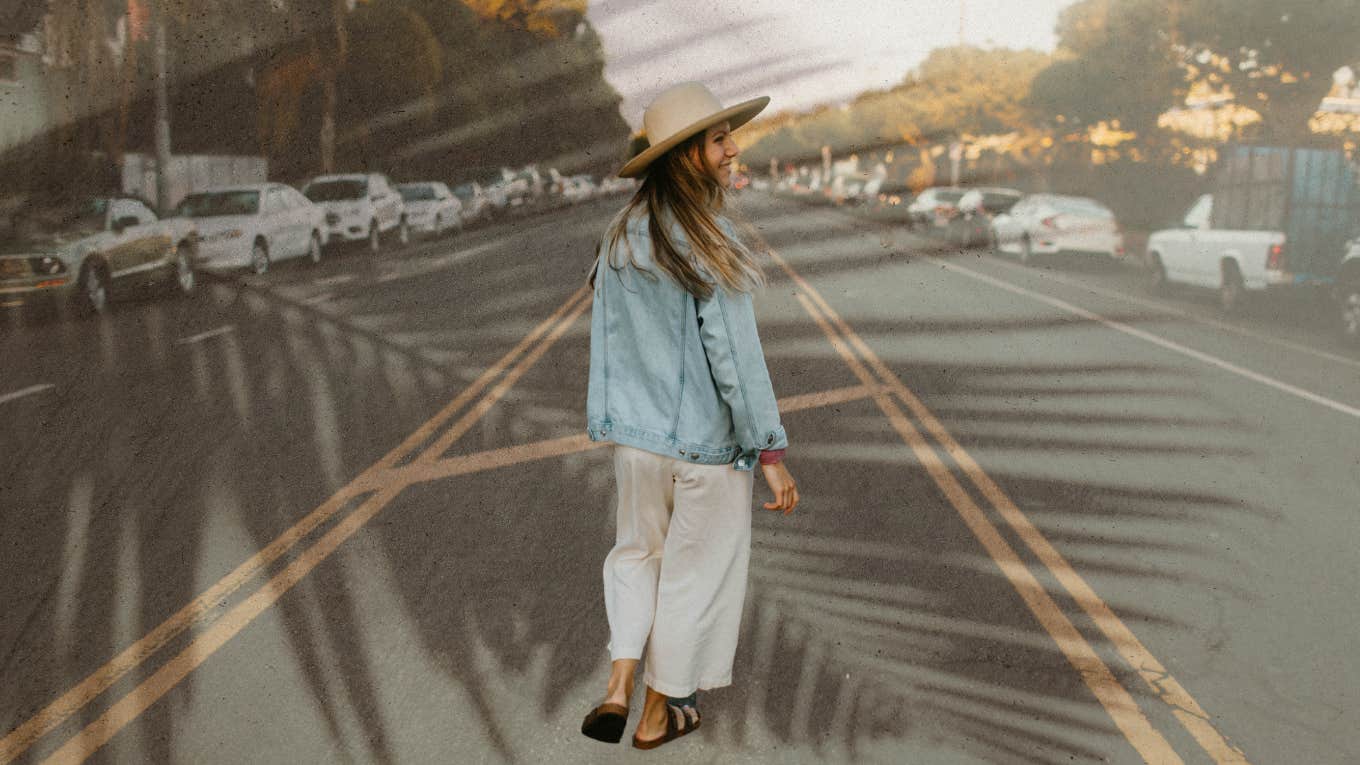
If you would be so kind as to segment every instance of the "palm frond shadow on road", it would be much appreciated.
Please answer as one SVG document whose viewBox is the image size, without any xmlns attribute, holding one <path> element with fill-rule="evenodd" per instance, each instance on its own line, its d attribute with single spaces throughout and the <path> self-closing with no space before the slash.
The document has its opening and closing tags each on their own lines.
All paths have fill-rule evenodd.
<svg viewBox="0 0 1360 765">
<path fill-rule="evenodd" d="M 1113 725 L 869 400 L 788 415 L 805 507 L 789 520 L 757 514 L 750 593 L 733 687 L 707 695 L 704 752 L 769 752 L 790 747 L 830 759 L 871 759 L 885 752 L 944 746 L 976 760 L 1040 762 L 1095 761 L 1126 751 Z M 353 306 L 359 323 L 334 322 L 267 293 L 231 292 L 223 305 L 242 314 L 232 341 L 162 358 L 153 379 L 194 387 L 193 397 L 156 410 L 154 388 L 136 384 L 114 362 L 106 386 L 116 415 L 92 434 L 71 419 L 52 442 L 91 468 L 77 476 L 44 476 L 38 452 L 24 452 L 21 501 L 64 523 L 73 497 L 87 497 L 90 539 L 127 539 L 142 583 L 135 634 L 141 635 L 197 594 L 200 564 L 229 568 L 201 545 L 225 508 L 257 550 L 445 402 L 464 366 L 485 368 L 529 317 L 547 316 L 583 278 L 588 260 L 544 263 L 524 247 L 511 246 L 467 275 L 480 284 L 477 303 L 460 307 L 434 286 L 398 280 L 366 287 L 374 302 L 361 304 L 360 284 L 338 291 L 338 311 Z M 478 737 L 494 759 L 527 760 L 521 734 L 542 720 L 571 718 L 598 698 L 606 639 L 599 568 L 612 538 L 612 472 L 605 449 L 413 486 L 369 529 L 361 562 L 395 584 L 398 600 L 390 615 L 465 699 L 446 735 Z M 895 371 L 978 453 L 1030 455 L 992 474 L 1083 571 L 1108 583 L 1173 582 L 1193 567 L 1222 570 L 1213 547 L 1184 542 L 1264 511 L 1211 491 L 1149 487 L 1096 475 L 1058 477 L 1029 465 L 1098 452 L 1150 461 L 1180 459 L 1197 449 L 1219 460 L 1239 460 L 1250 428 L 1205 404 L 1179 369 L 1132 363 L 999 364 L 981 361 L 934 365 L 893 348 L 944 332 L 976 338 L 997 330 L 995 318 L 851 319 Z M 392 761 L 399 716 L 384 707 L 381 673 L 349 564 L 327 563 L 277 604 L 286 645 L 333 748 L 356 758 Z M 127 642 L 111 625 L 120 606 L 118 557 L 78 556 L 56 547 L 32 552 L 48 573 L 75 568 L 78 583 L 41 600 L 25 626 L 6 623 L 11 667 L 35 653 L 34 642 L 59 630 L 62 597 L 77 597 L 74 649 L 33 666 L 73 684 Z M 466 453 L 580 433 L 588 340 L 579 326 L 564 337 L 450 454 Z M 830 354 L 791 352 L 826 340 L 806 317 L 761 323 L 779 394 L 811 393 L 856 382 Z M 175 753 L 194 687 L 193 677 L 136 723 L 151 756 Z M 131 311 L 112 324 L 112 362 L 167 340 Z M 10 728 L 59 689 L 26 674 L 4 697 Z M 563 251 L 588 253 L 603 224 L 602 206 L 582 222 L 567 213 Z M 430 363 L 431 354 L 364 326 L 424 334 L 458 357 L 459 370 Z M 115 447 L 159 442 L 177 458 L 144 475 Z M 1112 598 L 1116 613 L 1173 631 L 1186 628 L 1136 601 Z M 816 278 L 833 279 L 879 265 L 837 261 L 829 249 Z M 1169 414 L 1123 405 L 1131 394 L 1162 397 L 1187 410 Z M 542 267 L 529 282 L 496 276 L 531 261 Z M 40 589 L 37 579 L 11 585 L 11 605 Z M 1036 334 L 1067 329 L 1040 320 L 1008 329 Z M 478 307 L 514 296 L 519 311 L 496 313 Z M 563 746 L 569 759 L 590 757 L 573 735 Z M 1227 574 L 1199 579 L 1232 594 Z M 1147 555 L 1175 565 L 1130 564 Z"/>
</svg>

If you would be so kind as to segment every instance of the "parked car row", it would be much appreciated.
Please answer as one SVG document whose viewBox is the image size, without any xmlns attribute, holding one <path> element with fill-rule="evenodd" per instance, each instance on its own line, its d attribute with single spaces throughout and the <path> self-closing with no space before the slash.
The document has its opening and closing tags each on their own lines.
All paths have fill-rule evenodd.
<svg viewBox="0 0 1360 765">
<path fill-rule="evenodd" d="M 1022 263 L 1032 263 L 1037 257 L 1061 254 L 1094 255 L 1114 260 L 1125 257 L 1124 236 L 1114 213 L 1102 203 L 1089 197 L 1046 193 L 1026 194 L 1018 190 L 998 187 L 934 187 L 923 190 L 905 206 L 908 225 L 914 229 L 942 237 L 962 247 L 988 245 L 1000 253 L 1016 256 Z"/>
<path fill-rule="evenodd" d="M 266 272 L 277 262 L 294 258 L 319 263 L 328 248 L 352 242 L 375 254 L 388 244 L 406 246 L 415 235 L 444 236 L 507 208 L 548 200 L 568 204 L 635 189 L 633 180 L 610 178 L 598 183 L 589 175 L 560 176 L 547 188 L 532 165 L 520 171 L 502 171 L 502 177 L 491 183 L 467 182 L 454 189 L 439 181 L 393 184 L 382 172 L 331 174 L 314 177 L 299 188 L 272 182 L 215 187 L 190 193 L 162 220 L 145 200 L 127 194 L 30 203 L 0 233 L 0 309 L 38 303 L 70 304 L 83 314 L 103 312 L 112 296 L 151 285 L 182 295 L 195 289 L 195 270 Z"/>
<path fill-rule="evenodd" d="M 202 190 L 187 195 L 164 220 L 146 200 L 126 195 L 78 197 L 72 200 L 30 201 L 0 232 L 0 308 L 15 308 L 35 304 L 69 305 L 82 314 L 102 313 L 112 297 L 154 286 L 182 296 L 194 290 L 197 270 L 245 270 L 262 275 L 277 261 L 298 258 L 319 262 L 327 245 L 359 241 L 376 253 L 387 239 L 405 245 L 413 230 L 438 235 L 461 227 L 461 202 L 441 183 L 419 183 L 394 186 L 380 173 L 319 175 L 299 190 L 282 183 L 243 184 Z"/>
<path fill-rule="evenodd" d="M 1267 293 L 1296 294 L 1312 305 L 1328 306 L 1343 342 L 1360 349 L 1360 167 L 1340 151 L 1311 148 L 1243 145 L 1226 148 L 1214 180 L 1215 192 L 1198 197 L 1180 221 L 1150 234 L 1142 260 L 1132 261 L 1146 270 L 1151 289 L 1161 292 L 1177 286 L 1214 293 L 1223 313 L 1236 313 L 1247 302 Z M 1026 194 L 1018 190 L 994 187 L 931 187 L 912 196 L 904 189 L 880 186 L 874 199 L 865 197 L 857 183 L 838 176 L 822 188 L 816 171 L 800 170 L 775 183 L 773 189 L 795 195 L 815 195 L 841 205 L 859 194 L 859 203 L 899 209 L 909 227 L 961 247 L 986 246 L 1028 264 L 1040 257 L 1060 254 L 1095 255 L 1111 262 L 1126 259 L 1125 235 L 1112 209 L 1090 197 L 1046 193 Z"/>
</svg>

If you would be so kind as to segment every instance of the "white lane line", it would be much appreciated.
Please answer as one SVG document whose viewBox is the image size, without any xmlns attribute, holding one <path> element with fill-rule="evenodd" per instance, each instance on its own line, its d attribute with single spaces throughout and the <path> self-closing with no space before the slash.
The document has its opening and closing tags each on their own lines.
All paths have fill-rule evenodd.
<svg viewBox="0 0 1360 765">
<path fill-rule="evenodd" d="M 335 299 L 336 295 L 330 292 L 327 292 L 304 299 L 302 302 L 307 305 L 315 305 Z"/>
<path fill-rule="evenodd" d="M 1360 419 L 1360 409 L 1334 400 L 1237 365 L 1212 355 L 1195 350 L 1159 336 L 1117 321 L 1111 320 L 1062 300 L 1048 296 L 972 270 L 955 264 L 941 261 L 941 265 L 951 271 L 992 285 L 1013 293 L 1025 296 L 1059 309 L 1101 324 L 1109 328 L 1240 376 L 1347 415 Z"/>
<path fill-rule="evenodd" d="M 1045 271 L 1039 271 L 992 256 L 991 261 L 1014 271 L 1031 274 L 1039 278 L 1053 281 L 1100 295 L 1160 311 L 1230 332 L 1360 369 L 1360 359 L 1350 358 L 1292 341 L 1258 332 L 1208 317 L 1201 316 L 1160 301 L 1136 297 Z"/>
<path fill-rule="evenodd" d="M 0 405 L 30 395 L 45 391 L 54 387 L 52 384 L 38 384 L 20 390 L 5 394 L 0 395 Z"/>
<path fill-rule="evenodd" d="M 315 285 L 329 287 L 354 281 L 357 277 L 353 274 L 342 274 L 334 276 L 318 279 L 313 282 Z"/>
<path fill-rule="evenodd" d="M 231 333 L 235 331 L 234 325 L 225 325 L 220 327 L 185 337 L 176 340 L 176 344 L 183 345 L 194 344 L 209 339 Z"/>
</svg>

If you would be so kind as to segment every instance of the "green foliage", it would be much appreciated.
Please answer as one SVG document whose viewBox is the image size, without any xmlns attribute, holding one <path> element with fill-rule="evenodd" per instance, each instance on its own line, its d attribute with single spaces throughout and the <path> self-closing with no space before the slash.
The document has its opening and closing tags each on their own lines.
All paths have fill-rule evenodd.
<svg viewBox="0 0 1360 765">
<path fill-rule="evenodd" d="M 1192 55 L 1192 74 L 1209 82 L 1229 86 L 1240 103 L 1261 112 L 1265 136 L 1275 140 L 1303 140 L 1308 134 L 1308 122 L 1331 85 L 1333 73 L 1342 66 L 1360 61 L 1360 0 L 1181 0 L 1180 31 Z"/>
<path fill-rule="evenodd" d="M 275 177 L 296 181 L 319 171 L 323 163 L 320 136 L 327 117 L 327 81 L 334 82 L 334 167 L 342 170 L 375 169 L 398 176 L 446 179 L 484 178 L 501 168 L 568 155 L 560 170 L 614 170 L 626 146 L 628 129 L 618 110 L 619 97 L 603 78 L 603 50 L 574 3 L 519 0 L 475 7 L 459 0 L 367 0 L 348 12 L 347 0 L 169 0 L 172 135 L 175 152 L 265 154 Z M 129 150 L 148 150 L 151 144 L 150 42 L 135 42 L 136 73 L 125 75 L 103 60 L 88 65 L 110 83 L 129 77 L 124 119 L 115 110 L 100 117 L 110 128 L 75 142 L 83 151 L 96 147 L 96 138 Z M 74 41 L 105 34 L 104 27 L 87 31 L 85 8 L 108 0 L 54 0 L 71 11 L 62 16 Z M 72 45 L 75 50 L 105 50 L 104 46 Z"/>
<path fill-rule="evenodd" d="M 1170 0 L 1081 0 L 1063 11 L 1056 26 L 1061 51 L 1059 59 L 1036 77 L 1027 102 L 1039 124 L 1079 129 L 1102 122 L 1115 122 L 1147 139 L 1154 137 L 1158 117 L 1184 94 L 1185 76 L 1179 64 L 1180 53 L 1174 48 Z"/>
<path fill-rule="evenodd" d="M 863 94 L 844 108 L 826 107 L 791 119 L 758 140 L 747 151 L 747 162 L 761 165 L 774 156 L 785 160 L 817 156 L 822 145 L 830 145 L 838 155 L 870 147 L 904 143 L 914 144 L 952 139 L 962 134 L 1002 133 L 1026 127 L 1028 117 L 1022 101 L 1035 75 L 1050 63 L 1050 56 L 1039 52 L 967 47 L 936 49 L 899 85 L 889 90 Z"/>
</svg>

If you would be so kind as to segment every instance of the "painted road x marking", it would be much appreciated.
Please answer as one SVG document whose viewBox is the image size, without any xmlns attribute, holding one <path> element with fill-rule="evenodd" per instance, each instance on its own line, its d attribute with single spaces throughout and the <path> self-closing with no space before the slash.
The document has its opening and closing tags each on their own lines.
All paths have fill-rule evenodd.
<svg viewBox="0 0 1360 765">
<path fill-rule="evenodd" d="M 0 404 L 6 403 L 31 395 L 45 391 L 54 387 L 52 384 L 39 384 L 6 394 L 0 395 Z"/>
<path fill-rule="evenodd" d="M 334 517 L 366 491 L 355 487 L 365 485 L 373 473 L 389 469 L 425 444 L 459 411 L 474 399 L 530 348 L 558 325 L 571 323 L 564 318 L 576 306 L 574 317 L 589 304 L 586 287 L 581 287 L 563 304 L 438 413 L 406 438 L 403 442 L 345 487 L 188 604 L 31 718 L 0 739 L 0 765 L 10 763 L 30 748 L 35 742 L 82 709 L 129 672 L 148 660 L 169 642 L 190 628 L 210 622 L 219 615 L 219 604 L 234 593 L 259 572 L 278 560 L 324 523 Z M 89 756 L 103 741 L 82 734 L 82 740 L 90 747 L 81 757 Z M 566 327 L 561 325 L 560 332 L 547 342 L 555 340 Z M 103 729 L 110 736 L 117 730 Z M 119 723 L 125 725 L 129 717 Z"/>
<path fill-rule="evenodd" d="M 591 442 L 586 435 L 578 435 L 439 460 L 438 443 L 424 450 L 422 457 L 408 466 L 388 469 L 353 487 L 360 495 L 371 485 L 374 493 L 260 588 L 205 629 L 179 653 L 48 758 L 45 763 L 79 763 L 84 761 L 253 621 L 384 509 L 402 490 L 415 483 L 505 467 L 531 461 L 608 447 L 609 442 Z M 884 393 L 880 386 L 861 385 L 781 399 L 780 412 L 796 411 L 862 399 Z M 553 330 L 557 336 L 565 332 L 590 302 L 585 300 Z M 465 426 L 481 418 L 481 407 L 469 410 L 450 432 L 466 432 Z M 510 374 L 517 377 L 534 364 L 534 357 L 526 357 Z M 486 396 L 495 399 L 510 389 L 504 382 Z M 537 351 L 551 344 L 552 336 Z"/>
<path fill-rule="evenodd" d="M 592 442 L 582 435 L 443 459 L 442 454 L 512 388 L 515 382 L 562 336 L 590 304 L 583 288 L 461 395 L 404 440 L 402 444 L 316 510 L 186 607 L 0 742 L 0 764 L 13 761 L 46 734 L 190 626 L 207 626 L 180 652 L 50 756 L 46 763 L 78 763 L 84 761 L 240 632 L 377 515 L 408 485 L 605 447 L 608 442 Z M 366 496 L 363 502 L 252 594 L 222 615 L 212 608 L 244 584 L 244 580 L 271 563 L 351 501 Z M 791 412 L 854 401 L 883 393 L 879 387 L 859 385 L 780 399 L 780 411 Z M 545 332 L 547 337 L 518 361 L 496 386 L 433 443 L 425 445 L 440 427 Z M 413 462 L 399 467 L 403 459 L 417 448 L 421 452 Z"/>
<path fill-rule="evenodd" d="M 195 626 L 204 627 L 186 647 L 64 744 L 48 762 L 79 762 L 89 757 L 273 604 L 387 506 L 405 488 L 416 483 L 599 448 L 606 445 L 577 436 L 445 459 L 447 448 L 469 430 L 567 330 L 588 306 L 583 287 L 455 400 L 337 494 L 170 619 L 0 741 L 0 763 L 9 763 L 185 630 Z M 777 255 L 776 260 L 803 290 L 797 299 L 827 337 L 862 385 L 780 401 L 781 412 L 868 397 L 873 399 L 1136 750 L 1148 762 L 1181 762 L 1180 757 L 1147 719 L 1134 700 L 955 476 L 952 468 L 897 403 L 898 399 L 1087 613 L 1207 752 L 1219 763 L 1246 762 L 1241 752 L 1228 744 L 1196 704 L 922 404 L 805 280 Z M 357 500 L 359 504 L 253 593 L 222 614 L 216 605 Z M 445 424 L 504 373 L 504 377 L 445 431 Z"/>
</svg>

